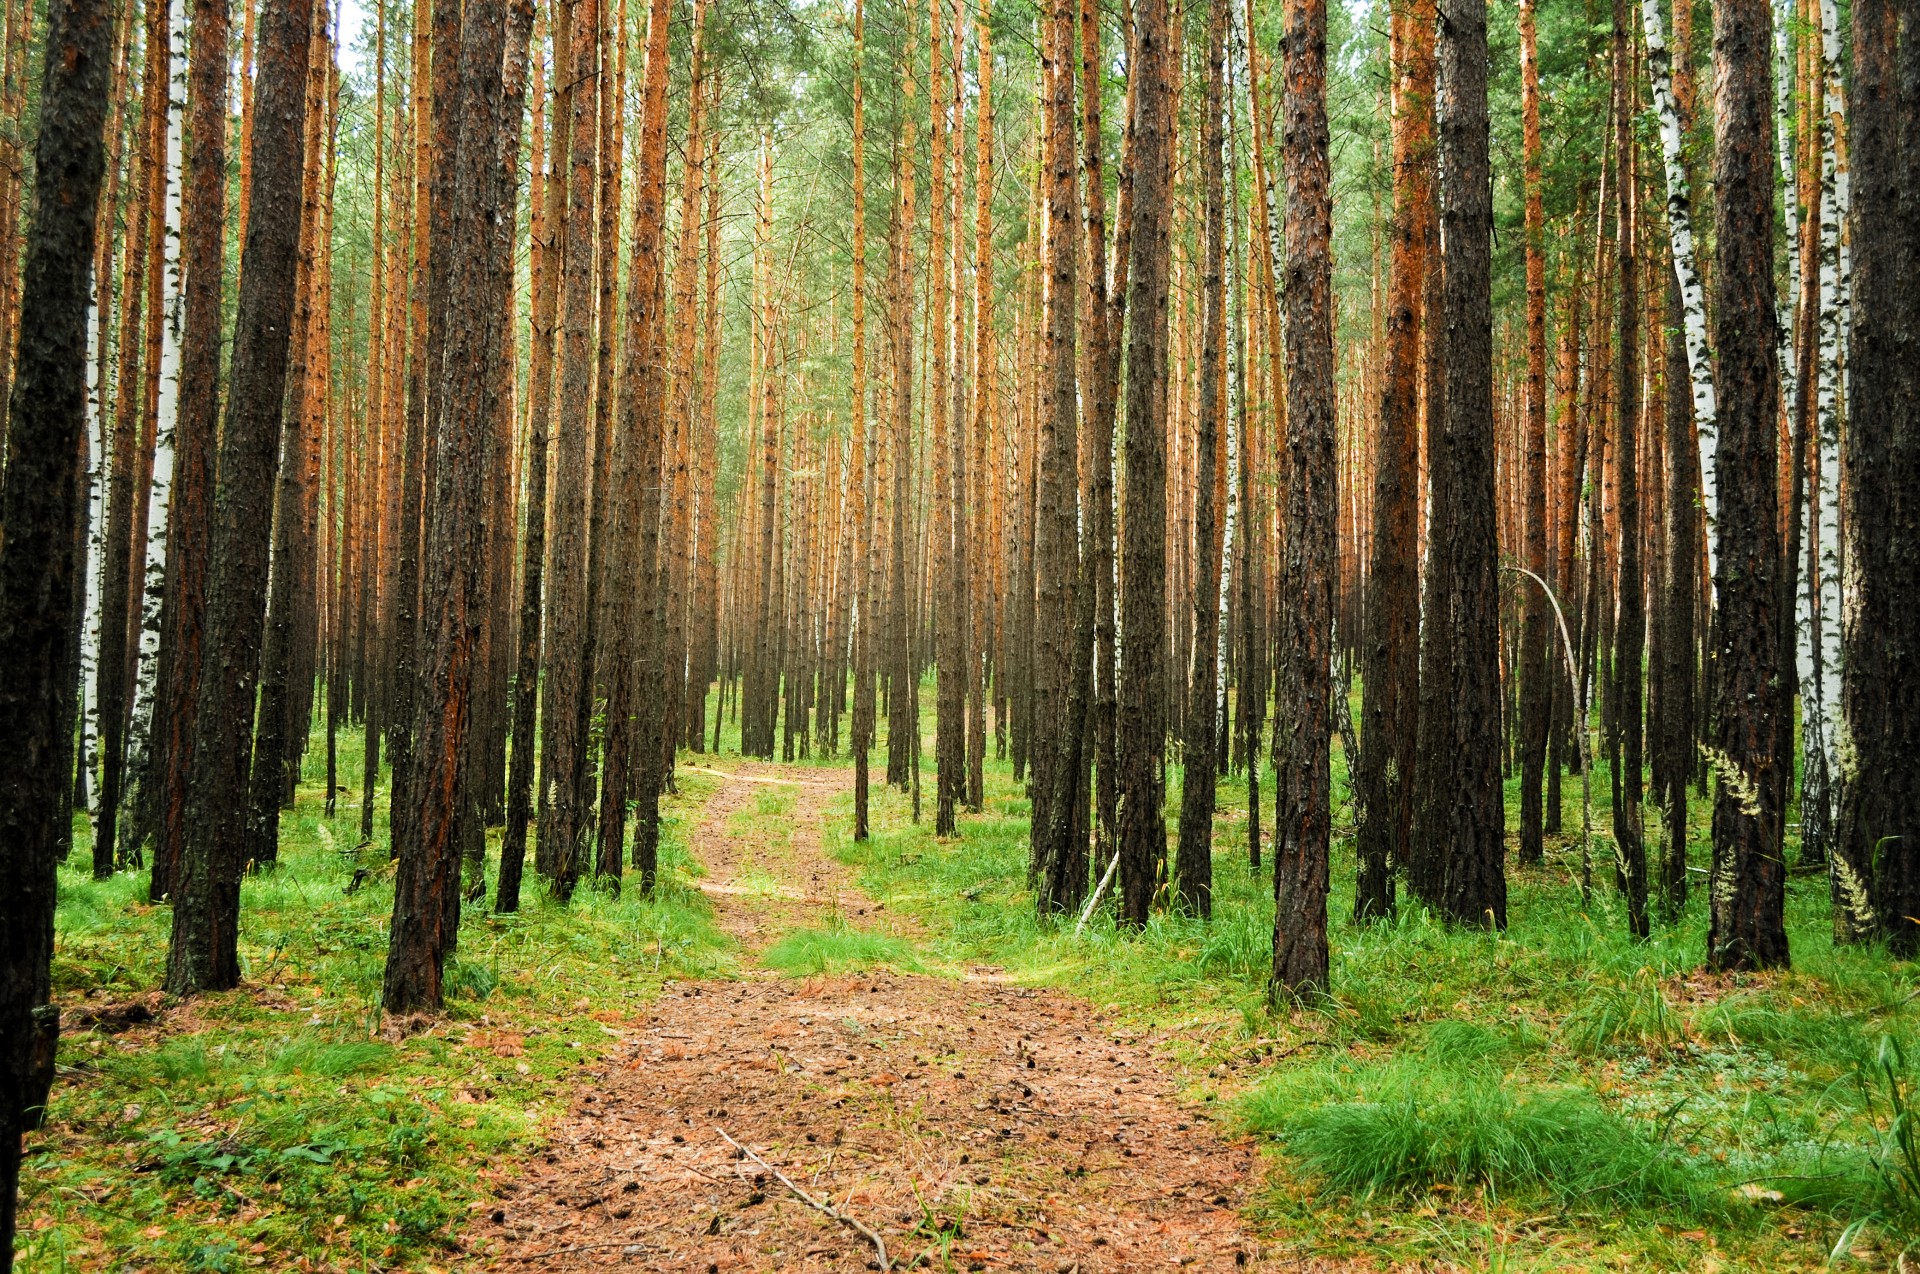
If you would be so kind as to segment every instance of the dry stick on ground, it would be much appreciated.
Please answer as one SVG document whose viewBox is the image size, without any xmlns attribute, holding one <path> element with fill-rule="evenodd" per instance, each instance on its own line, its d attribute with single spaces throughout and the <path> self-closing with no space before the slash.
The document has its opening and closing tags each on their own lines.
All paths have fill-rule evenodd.
<svg viewBox="0 0 1920 1274">
<path fill-rule="evenodd" d="M 527 1263 L 567 1255 L 618 1247 L 624 1249 L 623 1255 L 633 1255 L 645 1250 L 647 1245 L 626 1240 L 617 1240 L 608 1242 L 574 1245 L 563 1248 L 547 1250 L 518 1258 L 522 1263 Z"/>
<path fill-rule="evenodd" d="M 722 1128 L 715 1126 L 714 1130 L 733 1147 L 768 1171 L 805 1204 L 857 1232 L 873 1244 L 876 1250 L 879 1267 L 883 1273 L 893 1268 L 882 1237 L 857 1219 L 817 1199 L 752 1150 L 733 1138 Z"/>
</svg>

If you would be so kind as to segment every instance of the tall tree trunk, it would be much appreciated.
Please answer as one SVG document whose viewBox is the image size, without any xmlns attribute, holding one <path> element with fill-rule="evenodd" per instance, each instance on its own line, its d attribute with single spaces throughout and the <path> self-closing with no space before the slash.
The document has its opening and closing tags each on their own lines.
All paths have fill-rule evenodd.
<svg viewBox="0 0 1920 1274">
<path fill-rule="evenodd" d="M 869 455 L 866 344 L 866 222 L 864 78 L 866 53 L 863 0 L 854 0 L 852 73 L 852 140 L 850 158 L 852 195 L 851 374 L 851 440 L 849 484 L 852 493 L 857 604 L 853 634 L 853 666 L 854 688 L 851 740 L 854 763 L 854 839 L 858 842 L 869 838 L 869 753 L 874 735 L 875 701 L 871 656 L 875 623 L 875 547 L 873 543 L 873 485 Z M 983 78 L 982 101 L 987 101 L 987 81 Z M 983 76 L 988 62 L 982 57 Z"/>
<path fill-rule="evenodd" d="M 473 741 L 474 711 L 483 664 L 488 545 L 485 492 L 495 444 L 488 426 L 500 417 L 498 365 L 510 309 L 496 293 L 491 245 L 496 220 L 510 210 L 514 184 L 496 130 L 508 124 L 500 109 L 507 20 L 506 0 L 467 0 L 454 39 L 435 49 L 436 58 L 459 58 L 451 84 L 436 72 L 435 119 L 441 162 L 451 167 L 447 231 L 463 249 L 452 254 L 445 296 L 445 362 L 429 371 L 436 380 L 428 470 L 434 475 L 426 542 L 434 569 L 426 574 L 424 679 L 414 731 L 412 791 L 419 803 L 400 851 L 381 1005 L 391 1014 L 440 1009 L 444 961 L 458 931 L 460 854 L 465 823 L 477 816 L 478 794 L 466 754 Z M 445 40 L 446 28 L 436 21 L 436 35 Z"/>
<path fill-rule="evenodd" d="M 105 166 L 104 128 L 111 75 L 112 14 L 104 0 L 52 0 L 47 9 L 32 206 L 21 278 L 19 336 L 7 416 L 7 466 L 0 484 L 0 670 L 0 736 L 9 760 L 0 783 L 0 979 L 0 1269 L 12 1268 L 22 1133 L 38 1124 L 53 1080 L 59 1017 L 50 1000 L 57 865 L 68 787 L 67 748 L 76 725 L 66 687 L 78 640 L 80 545 L 74 533 L 85 499 L 81 469 L 85 448 L 87 320 L 99 194 Z"/>
<path fill-rule="evenodd" d="M 625 599 L 613 644 L 618 660 L 603 680 L 609 689 L 609 784 L 602 794 L 601 871 L 617 878 L 624 796 L 610 804 L 613 724 L 633 731 L 630 755 L 637 808 L 633 855 L 644 893 L 651 894 L 656 880 L 659 831 L 658 798 L 667 773 L 663 705 L 668 689 L 664 657 L 666 618 L 660 542 L 662 461 L 668 411 L 663 258 L 669 0 L 652 0 L 648 27 L 646 80 L 629 277 L 626 383 L 622 386 L 619 433 L 630 445 L 616 513 L 635 522 L 608 555 L 609 563 L 628 561 L 638 588 L 620 590 Z M 617 713 L 614 695 L 624 678 L 629 697 Z M 627 714 L 644 707 L 637 722 Z"/>
<path fill-rule="evenodd" d="M 1684 158 L 1684 142 L 1691 129 L 1691 80 L 1688 66 L 1676 76 L 1656 0 L 1641 0 L 1649 77 L 1661 126 L 1672 276 L 1666 289 L 1666 411 L 1668 467 L 1666 593 L 1661 631 L 1662 688 L 1657 703 L 1662 758 L 1656 792 L 1666 816 L 1666 849 L 1662 860 L 1661 893 L 1668 916 L 1678 917 L 1686 901 L 1687 784 L 1693 767 L 1695 728 L 1695 609 L 1699 594 L 1698 557 L 1702 451 L 1709 449 L 1715 396 L 1705 353 L 1705 313 L 1693 257 L 1690 181 Z M 1706 431 L 1696 442 L 1696 422 Z"/>
<path fill-rule="evenodd" d="M 1912 685 L 1920 644 L 1911 602 L 1920 525 L 1911 495 L 1920 458 L 1912 417 L 1915 342 L 1920 340 L 1920 311 L 1911 282 L 1916 243 L 1912 217 L 1902 210 L 1917 177 L 1911 134 L 1920 111 L 1910 7 L 1881 0 L 1857 0 L 1853 7 L 1852 170 L 1856 186 L 1852 222 L 1854 292 L 1849 357 L 1847 432 L 1842 457 L 1849 498 L 1843 585 L 1851 602 L 1844 615 L 1842 704 L 1847 745 L 1842 748 L 1834 870 L 1843 878 L 1847 906 L 1836 915 L 1836 932 L 1843 937 L 1881 930 L 1895 951 L 1909 956 L 1920 944 L 1920 838 L 1912 812 L 1917 794 L 1912 712 L 1894 688 Z"/>
<path fill-rule="evenodd" d="M 953 606 L 961 582 L 956 573 L 957 519 L 960 496 L 956 488 L 952 436 L 958 425 L 950 411 L 950 334 L 956 326 L 957 298 L 951 286 L 950 256 L 958 256 L 958 245 L 949 240 L 948 150 L 959 148 L 958 129 L 949 129 L 951 77 L 944 62 L 952 46 L 944 21 L 945 0 L 929 0 L 929 229 L 927 257 L 930 323 L 927 342 L 927 433 L 932 452 L 932 483 L 928 513 L 932 543 L 929 563 L 936 594 L 943 602 L 932 613 L 936 675 L 936 777 L 935 832 L 939 837 L 956 834 L 955 807 L 964 796 L 964 634 L 964 607 Z"/>
<path fill-rule="evenodd" d="M 1450 645 L 1447 689 L 1441 700 L 1451 721 L 1449 792 L 1439 910 L 1456 923 L 1505 928 L 1506 912 L 1498 659 L 1498 592 L 1491 365 L 1490 253 L 1492 218 L 1489 152 L 1486 6 L 1484 0 L 1446 0 L 1441 11 L 1439 74 L 1440 193 L 1446 328 L 1443 442 L 1450 516 L 1436 552 L 1445 557 Z"/>
<path fill-rule="evenodd" d="M 1106 70 L 1101 50 L 1101 12 L 1096 0 L 1079 0 L 1080 56 L 1087 314 L 1086 335 L 1082 343 L 1090 372 L 1087 389 L 1087 446 L 1091 464 L 1087 534 L 1094 585 L 1094 698 L 1096 843 L 1106 849 L 1115 836 L 1115 653 L 1113 433 L 1117 399 L 1125 289 L 1124 266 L 1109 289 L 1102 113 Z M 1120 174 L 1123 205 L 1132 161 L 1130 144 Z M 982 122 L 983 146 L 988 135 L 988 123 Z M 982 220 L 982 245 L 988 242 Z"/>
<path fill-rule="evenodd" d="M 240 881 L 246 845 L 245 797 L 259 652 L 265 617 L 272 488 L 278 462 L 299 249 L 302 130 L 312 14 L 307 0 L 269 0 L 260 20 L 260 82 L 254 97 L 253 159 L 258 186 L 245 229 L 227 411 L 221 442 L 207 587 L 205 642 L 185 814 L 183 855 L 176 887 L 166 986 L 176 996 L 229 988 L 238 983 L 237 935 Z"/>
<path fill-rule="evenodd" d="M 1535 0 L 1522 0 L 1519 13 L 1522 85 L 1526 302 L 1526 360 L 1524 405 L 1525 499 L 1524 559 L 1528 568 L 1543 581 L 1547 578 L 1547 357 L 1544 200 L 1542 192 L 1539 81 Z M 1552 602 L 1542 591 L 1524 590 L 1525 606 L 1520 661 L 1522 758 L 1519 851 L 1522 862 L 1541 861 L 1544 816 L 1541 793 L 1551 712 L 1549 687 L 1557 671 L 1548 646 Z"/>
<path fill-rule="evenodd" d="M 1614 354 L 1614 499 L 1619 521 L 1618 577 L 1613 648 L 1614 681 L 1609 690 L 1614 707 L 1611 767 L 1613 825 L 1621 879 L 1626 892 L 1629 930 L 1637 938 L 1648 936 L 1646 855 L 1641 811 L 1643 796 L 1643 729 L 1642 688 L 1646 625 L 1639 484 L 1640 295 L 1637 251 L 1639 188 L 1632 121 L 1637 109 L 1629 0 L 1615 0 L 1613 22 L 1615 152 L 1622 179 L 1616 183 L 1617 333 Z"/>
<path fill-rule="evenodd" d="M 1070 0 L 1050 0 L 1043 37 L 1045 268 L 1044 342 L 1047 376 L 1040 427 L 1039 483 L 1035 533 L 1036 617 L 1032 807 L 1033 862 L 1048 874 L 1053 887 L 1040 901 L 1043 909 L 1060 910 L 1073 906 L 1071 882 L 1079 875 L 1064 858 L 1082 851 L 1073 835 L 1050 845 L 1054 806 L 1061 797 L 1077 800 L 1076 775 L 1059 771 L 1079 723 L 1070 718 L 1075 652 L 1080 636 L 1074 597 L 1080 572 L 1078 480 L 1078 385 L 1076 371 L 1077 278 L 1074 92 L 1074 10 Z"/>
<path fill-rule="evenodd" d="M 291 700 L 303 690 L 291 683 L 302 572 L 314 549 L 302 511 L 308 502 L 308 459 L 320 445 L 305 411 L 316 323 L 312 283 L 318 259 L 319 182 L 322 157 L 326 76 L 332 60 L 324 10 L 320 10 L 307 66 L 300 240 L 285 420 L 280 431 L 283 443 L 273 517 L 273 547 L 264 645 L 260 654 L 259 705 L 255 718 L 249 791 L 247 860 L 266 866 L 278 860 L 279 812 L 294 777 L 286 766 L 293 712 Z"/>
<path fill-rule="evenodd" d="M 912 613 L 909 606 L 908 571 L 913 366 L 912 361 L 911 233 L 914 220 L 914 125 L 910 107 L 915 90 L 911 59 L 903 59 L 900 91 L 905 107 L 895 155 L 897 197 L 890 234 L 892 257 L 889 303 L 892 347 L 892 471 L 889 598 L 888 679 L 889 736 L 887 782 L 906 790 L 916 758 L 918 698 L 912 647 Z"/>
<path fill-rule="evenodd" d="M 543 644 L 541 628 L 548 512 L 548 452 L 553 413 L 554 328 L 557 315 L 562 251 L 566 233 L 569 124 L 567 106 L 571 90 L 563 76 L 556 73 L 552 105 L 553 147 L 547 170 L 539 179 L 531 248 L 531 348 L 529 352 L 527 454 L 518 659 L 516 669 L 506 821 L 494 910 L 507 913 L 518 910 L 527 834 L 533 813 L 532 792 L 536 761 L 536 729 Z M 563 43 L 556 28 L 556 57 Z"/>
<path fill-rule="evenodd" d="M 1166 319 L 1171 243 L 1169 196 L 1172 176 L 1174 64 L 1168 0 L 1142 0 L 1135 10 L 1133 116 L 1133 199 L 1129 271 L 1126 467 L 1121 558 L 1121 629 L 1127 642 L 1118 680 L 1118 841 L 1121 921 L 1132 927 L 1146 924 L 1157 864 L 1164 851 L 1162 760 L 1167 717 L 1164 642 L 1167 600 L 1165 551 L 1167 370 L 1168 348 Z"/>
<path fill-rule="evenodd" d="M 179 389 L 175 410 L 174 471 L 167 518 L 167 593 L 163 606 L 156 713 L 160 734 L 152 750 L 154 847 L 149 895 L 155 902 L 173 891 L 183 849 L 185 801 L 201 669 L 212 519 L 210 506 L 220 398 L 229 72 L 230 15 L 226 0 L 194 0 L 191 10 L 186 149 L 183 189 L 181 264 L 184 300 Z"/>
<path fill-rule="evenodd" d="M 1287 388 L 1287 535 L 1281 594 L 1296 601 L 1283 611 L 1281 663 L 1293 680 L 1276 715 L 1276 726 L 1286 730 L 1285 765 L 1278 775 L 1274 883 L 1276 903 L 1272 981 L 1275 996 L 1300 997 L 1324 993 L 1328 986 L 1327 904 L 1331 826 L 1330 790 L 1331 694 L 1345 695 L 1344 682 L 1336 686 L 1331 665 L 1337 486 L 1332 274 L 1332 202 L 1326 93 L 1326 11 L 1324 0 L 1291 0 L 1286 9 L 1283 52 L 1286 211 L 1285 334 L 1289 372 Z"/>
<path fill-rule="evenodd" d="M 1223 543 L 1219 523 L 1224 514 L 1224 467 L 1218 463 L 1225 395 L 1225 204 L 1223 164 L 1224 46 L 1230 5 L 1217 4 L 1209 11 L 1200 164 L 1203 190 L 1202 343 L 1199 375 L 1194 500 L 1195 568 L 1192 601 L 1194 644 L 1184 725 L 1182 799 L 1174 874 L 1179 901 L 1192 915 L 1211 916 L 1212 828 L 1218 767 L 1219 635 Z M 1318 224 L 1293 227 L 1294 215 L 1312 218 L 1325 189 L 1325 165 L 1312 169 L 1314 138 L 1325 139 L 1324 110 L 1317 125 L 1311 101 L 1294 102 L 1296 89 L 1324 104 L 1324 19 L 1310 12 L 1293 12 L 1286 44 L 1289 139 L 1303 148 L 1301 155 L 1288 152 L 1290 228 L 1310 239 Z M 1293 200 L 1296 192 L 1307 203 L 1296 211 Z M 1289 313 L 1311 326 L 1311 315 Z M 1331 439 L 1331 393 L 1326 416 Z M 1307 130 L 1297 139 L 1290 130 L 1296 126 Z M 1300 267 L 1310 272 L 1318 267 L 1310 261 Z M 1299 290 L 1311 293 L 1314 280 Z M 1295 380 L 1312 380 L 1304 371 Z"/>
<path fill-rule="evenodd" d="M 986 666 L 992 662 L 989 655 L 993 604 L 992 571 L 988 564 L 992 538 L 990 486 L 998 481 L 998 470 L 989 466 L 989 438 L 992 431 L 995 345 L 993 338 L 993 236 L 992 203 L 994 166 L 990 0 L 980 0 L 975 21 L 977 103 L 976 108 L 973 397 L 968 425 L 972 446 L 969 468 L 970 530 L 969 610 L 971 626 L 966 673 L 968 697 L 967 805 L 976 812 L 984 809 L 984 767 L 986 732 Z M 850 486 L 861 481 L 857 465 L 850 474 Z"/>
<path fill-rule="evenodd" d="M 1770 13 L 1764 0 L 1731 0 L 1715 8 L 1716 137 L 1714 172 L 1718 298 L 1714 319 L 1721 402 L 1716 468 L 1727 477 L 1717 511 L 1716 609 L 1713 656 L 1717 790 L 1714 812 L 1708 963 L 1718 969 L 1765 968 L 1788 963 L 1783 917 L 1785 869 L 1776 835 L 1784 780 L 1777 763 L 1780 545 L 1777 510 L 1779 371 L 1773 291 L 1773 179 L 1768 148 Z"/>
<path fill-rule="evenodd" d="M 1368 575 L 1366 636 L 1362 651 L 1363 724 L 1356 790 L 1365 813 L 1357 830 L 1356 852 L 1360 865 L 1354 908 L 1358 919 L 1389 917 L 1395 908 L 1393 866 L 1412 834 L 1420 669 L 1419 515 L 1420 377 L 1432 201 L 1434 38 L 1437 16 L 1431 0 L 1417 0 L 1393 8 L 1391 26 L 1394 72 L 1393 135 L 1394 193 L 1387 321 L 1387 364 L 1382 392 L 1373 506 L 1372 558 Z"/>
<path fill-rule="evenodd" d="M 565 87 L 568 183 L 560 275 L 559 403 L 555 417 L 553 499 L 544 582 L 548 596 L 542 648 L 541 767 L 536 865 L 562 899 L 569 897 L 583 865 L 581 779 L 587 742 L 582 725 L 581 702 L 592 694 L 584 646 L 587 558 L 586 527 L 592 361 L 589 345 L 594 313 L 594 273 L 597 106 L 590 88 L 597 73 L 594 0 L 562 0 L 554 57 L 566 48 L 571 82 Z M 563 127 L 556 101 L 555 128 Z"/>
</svg>

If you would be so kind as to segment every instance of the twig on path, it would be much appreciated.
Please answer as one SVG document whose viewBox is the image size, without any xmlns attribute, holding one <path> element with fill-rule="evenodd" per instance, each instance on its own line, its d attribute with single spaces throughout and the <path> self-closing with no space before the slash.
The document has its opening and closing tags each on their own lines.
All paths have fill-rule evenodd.
<svg viewBox="0 0 1920 1274">
<path fill-rule="evenodd" d="M 629 1240 L 573 1245 L 566 1247 L 536 1253 L 516 1258 L 525 1263 L 578 1253 L 615 1248 L 627 1249 L 622 1255 L 632 1255 L 646 1249 L 646 1244 L 634 1243 Z"/>
<path fill-rule="evenodd" d="M 881 1236 L 854 1217 L 814 1197 L 754 1151 L 736 1140 L 723 1129 L 715 1125 L 714 1131 L 743 1154 L 768 1171 L 805 1204 L 857 1232 L 873 1244 L 876 1250 L 879 1268 L 884 1274 L 893 1268 Z"/>
</svg>

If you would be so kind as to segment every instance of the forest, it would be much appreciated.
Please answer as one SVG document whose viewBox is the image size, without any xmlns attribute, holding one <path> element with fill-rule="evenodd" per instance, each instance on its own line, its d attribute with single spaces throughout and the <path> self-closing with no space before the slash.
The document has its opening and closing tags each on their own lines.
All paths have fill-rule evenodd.
<svg viewBox="0 0 1920 1274">
<path fill-rule="evenodd" d="M 1920 1236 L 1920 0 L 59 0 L 0 1 L 0 1270 L 1451 1270 L 1911 1268 Z"/>
</svg>

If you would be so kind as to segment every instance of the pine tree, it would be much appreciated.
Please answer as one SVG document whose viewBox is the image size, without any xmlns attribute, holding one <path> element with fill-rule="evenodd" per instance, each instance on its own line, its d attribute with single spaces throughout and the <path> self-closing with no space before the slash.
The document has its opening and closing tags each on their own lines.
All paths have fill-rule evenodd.
<svg viewBox="0 0 1920 1274">
<path fill-rule="evenodd" d="M 74 586 L 81 564 L 75 528 L 85 499 L 80 468 L 86 424 L 86 331 L 98 201 L 105 165 L 104 127 L 111 83 L 111 7 L 100 0 L 52 0 L 48 7 L 34 156 L 36 177 L 20 282 L 19 335 L 8 403 L 5 474 L 0 481 L 0 514 L 7 532 L 0 549 L 0 729 L 11 762 L 0 780 L 0 878 L 6 879 L 0 922 L 0 1269 L 12 1268 L 22 1133 L 37 1124 L 53 1080 L 59 1010 L 49 1005 L 56 873 L 68 777 L 61 743 L 77 725 L 63 691 L 81 621 Z"/>
</svg>

